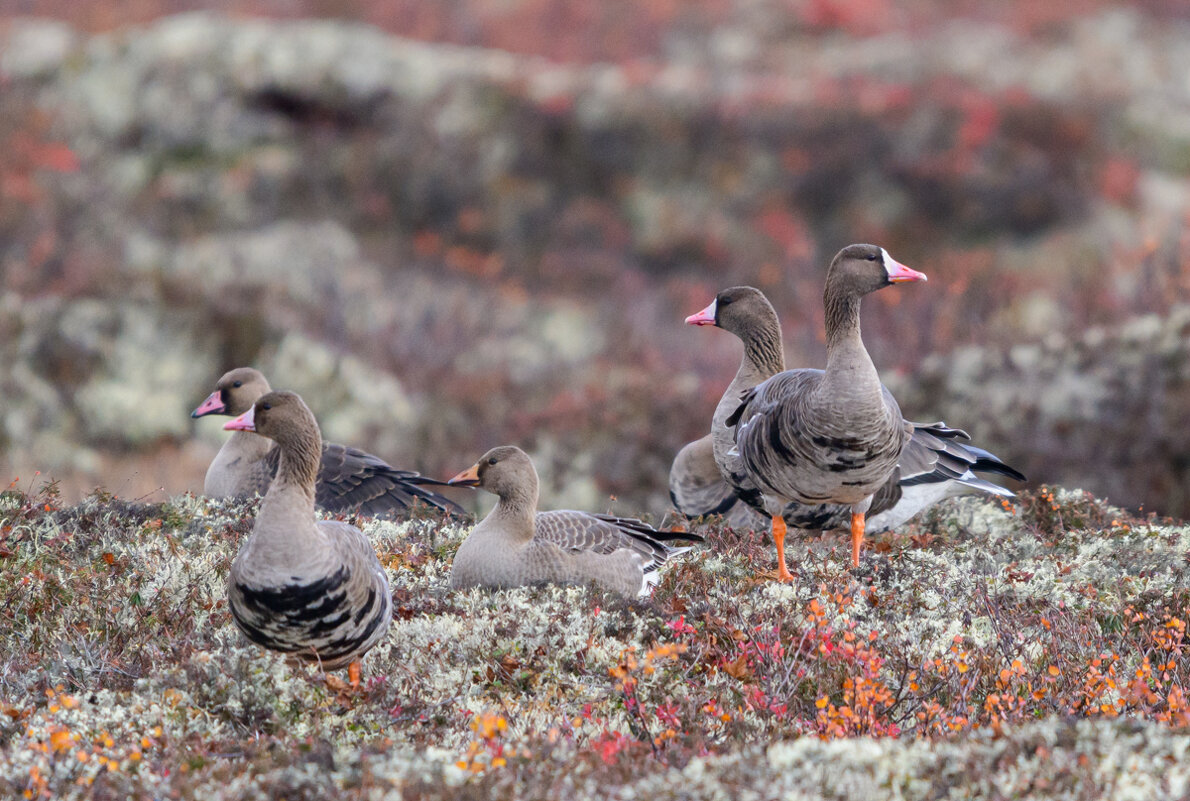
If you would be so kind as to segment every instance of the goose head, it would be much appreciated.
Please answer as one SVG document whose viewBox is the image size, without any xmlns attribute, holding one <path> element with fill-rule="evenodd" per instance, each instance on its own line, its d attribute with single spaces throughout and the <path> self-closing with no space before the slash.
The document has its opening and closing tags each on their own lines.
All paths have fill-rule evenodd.
<svg viewBox="0 0 1190 801">
<path fill-rule="evenodd" d="M 853 297 L 859 297 L 896 283 L 926 281 L 927 276 L 894 260 L 884 248 L 869 244 L 854 244 L 844 248 L 834 257 L 827 273 L 826 292 Z"/>
<path fill-rule="evenodd" d="M 450 479 L 447 484 L 459 486 L 479 487 L 504 499 L 536 493 L 538 484 L 538 476 L 528 455 L 517 446 L 499 446 L 488 451 L 471 467 Z"/>
<path fill-rule="evenodd" d="M 194 419 L 212 414 L 231 416 L 240 415 L 252 408 L 256 400 L 270 391 L 271 387 L 261 372 L 253 368 L 243 367 L 226 372 L 218 381 L 215 390 L 190 414 Z"/>
<path fill-rule="evenodd" d="M 724 329 L 747 342 L 755 332 L 766 330 L 779 330 L 779 321 L 771 304 L 761 291 L 749 286 L 737 286 L 721 290 L 706 308 L 686 318 L 685 323 L 692 325 L 712 325 Z"/>
<path fill-rule="evenodd" d="M 307 445 L 311 442 L 320 442 L 320 431 L 314 415 L 298 394 L 284 391 L 272 391 L 263 395 L 245 412 L 224 424 L 223 428 L 227 430 L 250 431 L 273 440 L 283 447 Z"/>
</svg>

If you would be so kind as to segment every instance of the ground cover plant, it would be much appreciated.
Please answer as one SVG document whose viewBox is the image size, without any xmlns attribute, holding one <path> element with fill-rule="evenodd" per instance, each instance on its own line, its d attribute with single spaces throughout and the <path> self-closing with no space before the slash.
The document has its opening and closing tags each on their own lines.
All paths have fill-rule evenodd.
<svg viewBox="0 0 1190 801">
<path fill-rule="evenodd" d="M 183 496 L 148 505 L 97 493 L 75 506 L 59 506 L 53 484 L 16 482 L 0 498 L 0 796 L 32 798 L 435 798 L 942 797 L 1179 798 L 1190 792 L 1187 610 L 1190 527 L 1129 516 L 1082 492 L 1044 488 L 1009 506 L 975 499 L 938 509 L 900 533 L 877 536 L 861 569 L 849 571 L 843 539 L 830 534 L 794 544 L 788 561 L 798 580 L 786 586 L 753 578 L 758 567 L 771 567 L 771 549 L 756 535 L 707 524 L 708 545 L 670 567 L 652 599 L 631 603 L 586 587 L 448 592 L 449 561 L 467 529 L 424 517 L 401 523 L 360 519 L 390 573 L 396 614 L 392 632 L 366 659 L 361 690 L 247 643 L 230 622 L 222 585 L 239 543 L 250 529 L 255 504 Z"/>
</svg>

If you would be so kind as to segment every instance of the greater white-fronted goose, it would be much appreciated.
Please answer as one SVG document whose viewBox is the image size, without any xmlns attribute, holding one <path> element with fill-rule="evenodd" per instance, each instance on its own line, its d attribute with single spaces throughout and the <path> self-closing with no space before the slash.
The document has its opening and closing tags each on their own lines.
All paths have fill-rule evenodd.
<svg viewBox="0 0 1190 801">
<path fill-rule="evenodd" d="M 784 563 L 785 524 L 777 521 L 785 503 L 840 503 L 851 507 L 851 562 L 857 566 L 864 537 L 864 518 L 874 496 L 895 473 L 898 459 L 913 433 L 891 393 L 881 383 L 859 333 L 859 303 L 863 296 L 894 283 L 926 280 L 926 276 L 904 266 L 875 245 L 848 245 L 831 261 L 822 298 L 826 313 L 827 370 L 784 370 L 748 391 L 726 423 L 735 427 L 735 445 L 744 475 L 763 495 L 774 520 L 774 539 L 777 544 L 778 574 L 784 581 L 793 579 Z"/>
<path fill-rule="evenodd" d="M 685 319 L 688 324 L 717 326 L 737 336 L 745 346 L 739 370 L 718 404 L 712 422 L 712 465 L 722 483 L 717 487 L 708 479 L 706 465 L 695 460 L 694 442 L 682 451 L 692 450 L 686 458 L 684 474 L 700 474 L 701 498 L 717 498 L 724 507 L 728 502 L 719 496 L 729 490 L 753 506 L 754 518 L 746 521 L 755 527 L 761 515 L 768 518 L 766 503 L 741 467 L 733 431 L 725 421 L 739 405 L 742 395 L 754 386 L 785 369 L 779 319 L 763 292 L 752 287 L 734 287 L 721 291 L 708 307 Z M 958 441 L 970 439 L 966 433 L 939 423 L 928 424 L 912 423 L 912 434 L 895 471 L 875 495 L 866 520 L 866 532 L 879 532 L 897 527 L 931 505 L 948 498 L 980 491 L 1012 498 L 1013 492 L 976 476 L 977 472 L 995 473 L 1023 481 L 1026 477 L 987 451 Z M 851 508 L 839 504 L 809 505 L 792 502 L 782 508 L 782 524 L 807 529 L 834 529 L 848 526 Z M 671 496 L 678 498 L 674 491 L 675 474 L 671 470 Z M 689 486 L 696 486 L 692 478 L 684 479 Z"/>
<path fill-rule="evenodd" d="M 413 471 L 394 468 L 378 457 L 353 447 L 324 442 L 317 478 L 315 501 L 318 507 L 333 513 L 357 512 L 371 516 L 390 515 L 406 511 L 418 501 L 459 516 L 466 514 L 459 505 L 425 486 L 443 486 L 444 482 L 421 475 Z M 266 438 L 247 431 L 236 431 L 223 445 L 209 467 L 204 482 L 204 494 L 214 497 L 246 497 L 265 493 L 278 469 L 279 449 Z M 215 414 L 235 417 L 251 408 L 258 398 L 272 390 L 262 372 L 251 368 L 236 368 L 224 374 L 209 397 L 191 413 L 194 418 Z"/>
<path fill-rule="evenodd" d="M 665 541 L 679 539 L 699 542 L 703 538 L 686 532 L 658 530 L 638 520 L 568 510 L 537 512 L 539 478 L 528 455 L 515 446 L 500 446 L 486 452 L 476 464 L 449 480 L 451 485 L 478 486 L 498 496 L 496 507 L 471 531 L 458 550 L 451 568 L 451 586 L 457 588 L 475 587 L 503 588 L 545 583 L 575 584 L 594 583 L 628 597 L 647 595 L 656 582 L 658 569 L 671 557 L 689 549 L 667 545 Z"/>
<path fill-rule="evenodd" d="M 901 454 L 913 434 L 913 426 L 903 419 L 895 399 L 882 384 L 861 339 L 859 317 L 861 297 L 894 283 L 925 280 L 926 276 L 895 261 L 883 248 L 870 245 L 851 245 L 838 252 L 827 272 L 824 294 L 827 355 L 826 370 L 803 369 L 782 371 L 747 392 L 725 423 L 735 427 L 735 442 L 743 474 L 763 495 L 773 522 L 781 579 L 792 579 L 784 563 L 785 525 L 776 523 L 787 502 L 816 505 L 831 503 L 851 506 L 852 564 L 858 566 L 866 515 L 874 496 L 896 471 Z"/>
<path fill-rule="evenodd" d="M 314 416 L 299 396 L 290 392 L 268 392 L 244 413 L 223 425 L 226 430 L 255 433 L 277 443 L 280 466 L 262 501 L 252 531 L 233 562 L 228 579 L 228 603 L 236 623 L 249 639 L 267 648 L 319 663 L 327 670 L 348 666 L 352 685 L 359 684 L 359 659 L 384 636 L 391 622 L 391 598 L 387 577 L 370 542 L 359 529 L 344 522 L 315 520 L 315 487 L 320 464 L 321 434 Z"/>
</svg>

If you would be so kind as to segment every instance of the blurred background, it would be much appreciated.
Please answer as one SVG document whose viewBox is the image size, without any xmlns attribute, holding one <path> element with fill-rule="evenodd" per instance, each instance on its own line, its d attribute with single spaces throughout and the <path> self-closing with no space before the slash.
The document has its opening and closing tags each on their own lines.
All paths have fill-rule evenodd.
<svg viewBox="0 0 1190 801">
<path fill-rule="evenodd" d="M 250 364 L 305 396 L 331 439 L 364 447 L 400 466 L 447 478 L 494 444 L 519 443 L 536 457 L 546 504 L 623 512 L 665 511 L 667 468 L 678 447 L 708 431 L 711 411 L 738 364 L 740 346 L 725 332 L 681 324 L 725 286 L 749 283 L 768 293 L 782 318 L 789 366 L 822 366 L 821 281 L 832 254 L 849 242 L 874 241 L 931 281 L 878 293 L 864 304 L 864 337 L 878 367 L 911 419 L 946 419 L 1039 481 L 1087 488 L 1125 506 L 1181 516 L 1190 512 L 1190 14 L 1179 1 L 1039 3 L 1028 0 L 651 0 L 225 0 L 2 0 L 0 10 L 0 481 L 53 475 L 71 500 L 99 485 L 124 497 L 153 499 L 200 487 L 207 464 L 222 440 L 221 420 L 188 418 L 225 369 Z"/>
</svg>

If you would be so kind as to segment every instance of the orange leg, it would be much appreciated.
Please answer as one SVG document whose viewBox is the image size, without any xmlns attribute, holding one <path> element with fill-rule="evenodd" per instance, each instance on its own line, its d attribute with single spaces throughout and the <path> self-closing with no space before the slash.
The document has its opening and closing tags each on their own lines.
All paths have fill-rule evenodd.
<svg viewBox="0 0 1190 801">
<path fill-rule="evenodd" d="M 349 686 L 356 690 L 360 685 L 361 673 L 361 664 L 359 660 L 355 660 L 349 664 L 348 668 Z"/>
<path fill-rule="evenodd" d="M 779 514 L 772 517 L 772 536 L 776 545 L 777 553 L 777 571 L 776 578 L 780 581 L 794 581 L 794 576 L 787 570 L 784 545 L 787 529 L 786 523 Z"/>
<path fill-rule="evenodd" d="M 859 567 L 860 553 L 865 531 L 865 513 L 852 513 L 851 521 L 852 567 Z"/>
</svg>

